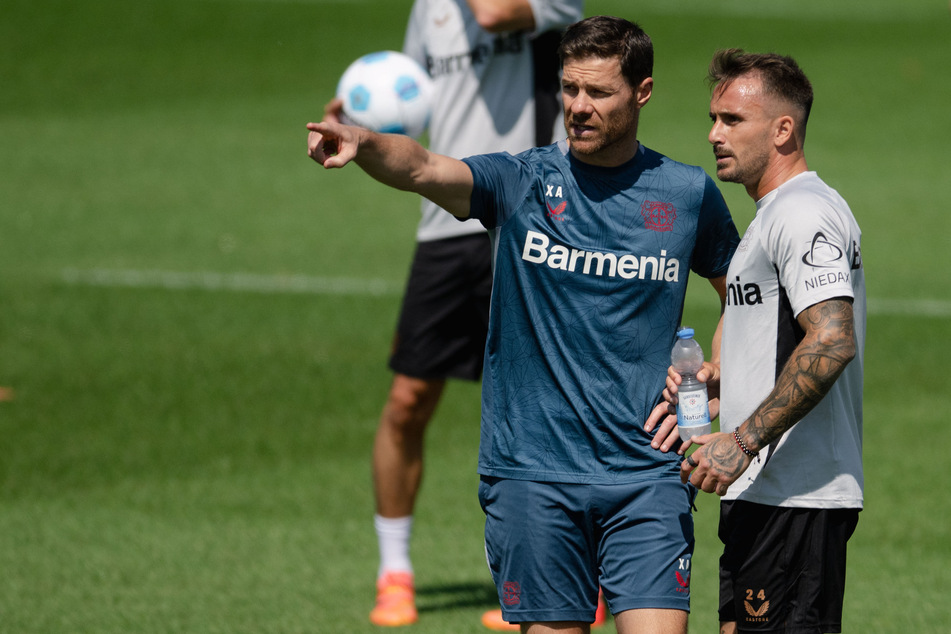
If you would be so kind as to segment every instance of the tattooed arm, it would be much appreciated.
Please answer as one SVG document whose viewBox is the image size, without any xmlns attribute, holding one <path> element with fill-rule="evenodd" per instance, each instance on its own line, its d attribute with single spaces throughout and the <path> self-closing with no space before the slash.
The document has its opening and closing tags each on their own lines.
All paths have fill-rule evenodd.
<svg viewBox="0 0 951 634">
<path fill-rule="evenodd" d="M 772 392 L 741 427 L 738 433 L 751 450 L 758 451 L 777 439 L 810 411 L 825 396 L 848 363 L 855 357 L 856 349 L 851 300 L 835 298 L 815 305 L 802 312 L 797 318 L 806 335 L 796 348 L 782 371 Z"/>
<path fill-rule="evenodd" d="M 797 319 L 805 334 L 804 338 L 794 350 L 780 374 L 772 391 L 743 424 L 738 428 L 737 433 L 749 449 L 754 452 L 764 449 L 800 420 L 821 401 L 849 362 L 855 357 L 856 349 L 851 299 L 835 298 L 814 305 L 801 312 Z M 696 471 L 691 480 L 702 490 L 723 495 L 728 487 L 749 467 L 751 460 L 740 448 L 731 434 L 713 434 L 709 440 L 691 456 L 696 468 L 685 462 L 682 466 L 684 478 L 690 478 L 690 471 Z"/>
</svg>

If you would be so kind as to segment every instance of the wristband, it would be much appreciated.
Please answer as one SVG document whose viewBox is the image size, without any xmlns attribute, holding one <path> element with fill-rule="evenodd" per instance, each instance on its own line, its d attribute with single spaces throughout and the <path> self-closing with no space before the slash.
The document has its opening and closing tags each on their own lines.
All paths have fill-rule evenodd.
<svg viewBox="0 0 951 634">
<path fill-rule="evenodd" d="M 733 436 L 736 443 L 743 452 L 743 453 L 752 458 L 758 456 L 758 452 L 751 451 L 746 445 L 740 437 L 736 428 L 733 432 Z"/>
</svg>

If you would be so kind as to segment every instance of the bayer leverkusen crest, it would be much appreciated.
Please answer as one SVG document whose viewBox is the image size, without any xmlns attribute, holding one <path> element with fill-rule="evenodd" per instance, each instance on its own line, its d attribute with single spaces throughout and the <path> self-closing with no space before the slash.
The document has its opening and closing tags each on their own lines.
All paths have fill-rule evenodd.
<svg viewBox="0 0 951 634">
<path fill-rule="evenodd" d="M 676 209 L 673 204 L 655 201 L 644 201 L 641 206 L 640 213 L 644 219 L 646 228 L 654 231 L 663 232 L 672 231 L 674 222 L 677 216 Z"/>
<path fill-rule="evenodd" d="M 506 581 L 503 584 L 502 602 L 506 605 L 516 605 L 520 603 L 520 585 L 518 582 Z"/>
</svg>

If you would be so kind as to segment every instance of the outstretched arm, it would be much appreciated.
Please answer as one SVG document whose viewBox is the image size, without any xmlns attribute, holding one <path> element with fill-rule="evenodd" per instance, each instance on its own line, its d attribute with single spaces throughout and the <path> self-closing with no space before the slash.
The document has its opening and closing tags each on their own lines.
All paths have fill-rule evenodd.
<svg viewBox="0 0 951 634">
<path fill-rule="evenodd" d="M 353 161 L 369 175 L 384 184 L 401 190 L 415 192 L 427 198 L 459 218 L 468 218 L 473 184 L 472 174 L 468 166 L 461 161 L 431 152 L 409 137 L 402 135 L 376 133 L 363 128 L 343 125 L 332 121 L 325 121 L 318 123 L 308 123 L 308 156 L 326 168 L 340 168 Z"/>
<path fill-rule="evenodd" d="M 752 453 L 758 452 L 777 439 L 816 406 L 825 396 L 848 363 L 855 357 L 856 349 L 852 304 L 849 299 L 835 298 L 814 305 L 801 312 L 797 319 L 805 334 L 781 372 L 772 391 L 750 416 L 737 430 L 738 437 Z M 690 480 L 703 490 L 723 495 L 730 484 L 736 481 L 752 462 L 752 458 L 743 451 L 733 435 L 720 433 L 697 439 L 703 446 L 691 456 L 691 460 L 682 464 L 683 477 L 689 478 L 692 471 L 697 472 Z"/>
</svg>

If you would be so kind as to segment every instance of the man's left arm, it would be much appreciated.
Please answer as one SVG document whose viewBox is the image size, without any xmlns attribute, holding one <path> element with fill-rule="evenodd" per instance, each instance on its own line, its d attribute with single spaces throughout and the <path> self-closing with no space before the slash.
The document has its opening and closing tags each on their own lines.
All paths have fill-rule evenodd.
<svg viewBox="0 0 951 634">
<path fill-rule="evenodd" d="M 485 30 L 492 33 L 519 31 L 525 31 L 536 34 L 555 29 L 561 29 L 584 18 L 584 0 L 466 0 L 480 26 Z"/>
<path fill-rule="evenodd" d="M 737 429 L 735 434 L 714 434 L 682 466 L 683 474 L 704 491 L 723 495 L 727 489 L 750 465 L 754 456 L 798 422 L 822 400 L 856 353 L 853 311 L 851 298 L 833 298 L 818 303 L 802 311 L 796 318 L 805 334 L 785 365 L 769 395 Z"/>
<path fill-rule="evenodd" d="M 491 33 L 525 30 L 532 31 L 535 27 L 535 20 L 532 7 L 528 0 L 466 0 L 478 24 L 485 30 Z"/>
</svg>

